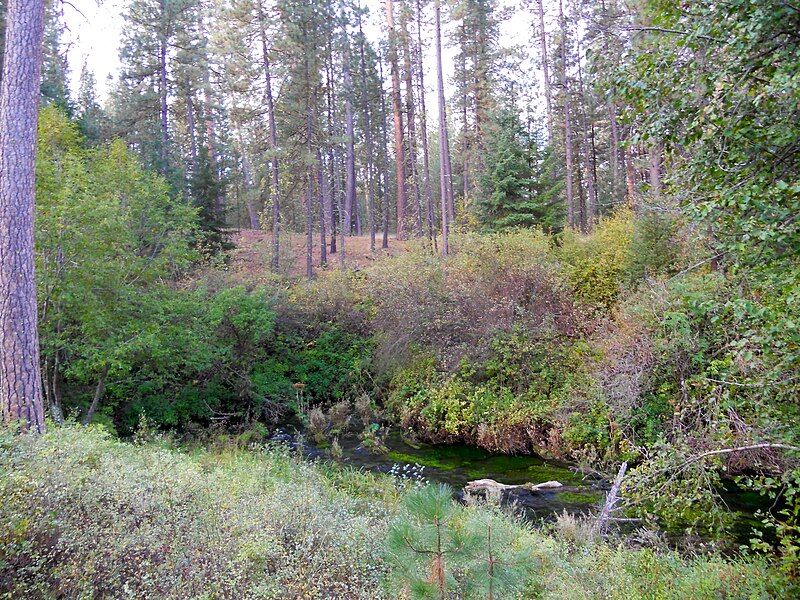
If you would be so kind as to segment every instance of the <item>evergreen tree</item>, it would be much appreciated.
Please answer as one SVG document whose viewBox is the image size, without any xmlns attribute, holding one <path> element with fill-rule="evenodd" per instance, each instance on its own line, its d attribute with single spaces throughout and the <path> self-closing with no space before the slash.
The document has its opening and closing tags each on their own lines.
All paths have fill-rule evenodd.
<svg viewBox="0 0 800 600">
<path fill-rule="evenodd" d="M 84 62 L 80 75 L 78 95 L 76 101 L 76 116 L 81 133 L 88 144 L 97 144 L 103 140 L 107 125 L 105 112 L 97 101 L 95 76 Z"/>
<path fill-rule="evenodd" d="M 480 179 L 480 196 L 476 207 L 479 220 L 487 229 L 500 230 L 515 227 L 541 226 L 552 230 L 556 224 L 554 205 L 548 194 L 553 185 L 546 153 L 540 147 L 540 141 L 525 129 L 515 108 L 511 106 L 505 106 L 492 113 L 486 137 L 485 148 L 486 167 Z"/>
<path fill-rule="evenodd" d="M 225 224 L 224 215 L 219 213 L 216 200 L 223 194 L 225 182 L 219 179 L 210 157 L 210 152 L 206 146 L 201 146 L 198 150 L 196 165 L 189 180 L 189 189 L 192 200 L 198 210 L 198 222 L 201 234 L 199 242 L 201 250 L 210 255 L 233 247 L 228 240 L 224 228 Z"/>
<path fill-rule="evenodd" d="M 65 27 L 62 20 L 61 3 L 49 2 L 46 9 L 41 80 L 40 88 L 43 103 L 53 103 L 72 117 L 74 109 L 70 96 L 68 84 L 68 63 L 66 51 L 62 42 L 62 37 Z"/>
</svg>

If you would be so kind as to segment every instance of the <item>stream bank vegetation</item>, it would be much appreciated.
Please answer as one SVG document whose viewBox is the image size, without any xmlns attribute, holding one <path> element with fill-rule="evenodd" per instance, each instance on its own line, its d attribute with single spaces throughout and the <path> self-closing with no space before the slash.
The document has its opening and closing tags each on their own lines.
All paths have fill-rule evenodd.
<svg viewBox="0 0 800 600">
<path fill-rule="evenodd" d="M 0 433 L 0 590 L 8 598 L 92 597 L 139 598 L 247 597 L 252 598 L 393 598 L 399 593 L 416 598 L 629 598 L 700 599 L 789 597 L 796 589 L 765 556 L 729 557 L 698 551 L 681 555 L 656 537 L 598 538 L 587 524 L 567 514 L 542 530 L 491 503 L 453 504 L 449 489 L 306 461 L 282 447 L 262 447 L 220 443 L 212 448 L 179 449 L 168 438 L 144 426 L 133 442 L 119 442 L 103 428 L 72 426 L 51 429 L 39 437 Z"/>
</svg>

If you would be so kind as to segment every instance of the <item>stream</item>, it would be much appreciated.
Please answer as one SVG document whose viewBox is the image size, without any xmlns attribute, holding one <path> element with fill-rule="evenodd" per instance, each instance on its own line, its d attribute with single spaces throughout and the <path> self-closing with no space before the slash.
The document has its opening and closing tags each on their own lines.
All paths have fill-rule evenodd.
<svg viewBox="0 0 800 600">
<path fill-rule="evenodd" d="M 394 430 L 383 440 L 389 451 L 384 454 L 374 453 L 363 447 L 358 436 L 351 434 L 338 439 L 343 453 L 338 463 L 361 470 L 387 473 L 395 476 L 446 484 L 452 487 L 457 498 L 463 497 L 463 488 L 470 481 L 478 479 L 491 479 L 506 484 L 519 485 L 529 483 L 537 484 L 549 481 L 558 481 L 562 487 L 531 492 L 522 489 L 503 492 L 503 503 L 515 503 L 522 514 L 531 521 L 550 521 L 563 512 L 576 515 L 597 512 L 604 501 L 609 482 L 590 476 L 583 476 L 567 464 L 531 455 L 505 455 L 493 454 L 475 446 L 457 445 L 438 445 L 408 442 L 398 431 Z M 757 509 L 769 508 L 769 500 L 737 487 L 729 480 L 720 495 L 736 517 L 732 533 L 736 544 L 747 544 L 754 528 L 764 529 L 754 515 Z M 315 447 L 305 440 L 303 447 L 304 455 L 309 459 L 331 460 L 329 450 Z M 272 437 L 273 441 L 297 447 L 297 436 L 286 429 L 277 429 Z"/>
<path fill-rule="evenodd" d="M 589 512 L 604 501 L 606 482 L 583 477 L 562 463 L 546 460 L 534 455 L 496 455 L 479 448 L 465 445 L 434 445 L 422 443 L 411 443 L 403 439 L 399 432 L 393 430 L 384 441 L 389 452 L 382 454 L 373 453 L 362 447 L 357 436 L 347 436 L 338 439 L 343 453 L 339 462 L 357 469 L 381 472 L 414 479 L 423 478 L 428 481 L 449 484 L 458 497 L 469 480 L 492 479 L 505 484 L 542 483 L 548 481 L 558 481 L 563 487 L 532 492 L 525 490 L 512 490 L 504 493 L 504 501 L 516 503 L 527 518 L 534 520 L 548 520 L 565 511 L 573 514 Z M 330 458 L 328 452 L 305 442 L 304 453 L 308 458 Z M 296 437 L 285 430 L 277 430 L 272 440 L 296 446 Z"/>
</svg>

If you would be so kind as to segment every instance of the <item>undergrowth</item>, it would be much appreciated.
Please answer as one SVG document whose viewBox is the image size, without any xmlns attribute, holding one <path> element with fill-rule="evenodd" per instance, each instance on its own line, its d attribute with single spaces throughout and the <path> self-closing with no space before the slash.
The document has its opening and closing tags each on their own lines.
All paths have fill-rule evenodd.
<svg viewBox="0 0 800 600">
<path fill-rule="evenodd" d="M 54 427 L 38 438 L 0 431 L 0 598 L 365 598 L 376 599 L 406 594 L 403 566 L 387 541 L 390 528 L 414 520 L 424 529 L 425 514 L 416 514 L 410 494 L 418 494 L 419 483 L 397 482 L 390 477 L 305 462 L 282 448 L 219 446 L 213 450 L 181 450 L 158 438 L 131 444 L 117 441 L 100 428 Z M 517 582 L 508 598 L 753 598 L 788 597 L 791 592 L 763 558 L 685 557 L 661 548 L 637 548 L 596 540 L 585 523 L 565 517 L 548 530 L 536 529 L 501 510 L 477 502 L 464 507 L 442 508 L 453 515 L 453 526 L 483 529 L 490 518 L 504 535 L 497 551 L 525 557 L 525 579 Z M 447 573 L 448 598 L 468 598 L 469 574 L 455 562 Z M 473 566 L 480 556 L 466 556 Z"/>
</svg>

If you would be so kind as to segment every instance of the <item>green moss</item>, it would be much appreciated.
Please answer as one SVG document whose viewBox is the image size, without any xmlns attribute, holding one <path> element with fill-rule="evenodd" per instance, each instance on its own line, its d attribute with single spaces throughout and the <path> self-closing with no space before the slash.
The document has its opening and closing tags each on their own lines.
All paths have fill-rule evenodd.
<svg viewBox="0 0 800 600">
<path fill-rule="evenodd" d="M 559 501 L 565 504 L 587 505 L 594 504 L 599 504 L 604 498 L 603 492 L 595 490 L 588 491 L 570 491 L 558 492 L 558 497 Z"/>
</svg>

